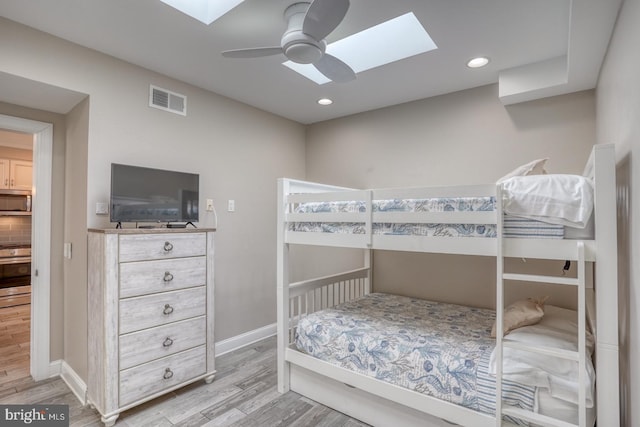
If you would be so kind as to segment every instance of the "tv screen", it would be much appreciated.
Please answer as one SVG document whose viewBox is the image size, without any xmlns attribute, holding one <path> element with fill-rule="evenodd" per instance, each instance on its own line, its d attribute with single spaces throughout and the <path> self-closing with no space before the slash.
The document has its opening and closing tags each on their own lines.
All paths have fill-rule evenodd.
<svg viewBox="0 0 640 427">
<path fill-rule="evenodd" d="M 199 190 L 199 175 L 195 174 L 120 164 L 111 164 L 110 218 L 112 222 L 191 222 L 198 221 Z"/>
</svg>

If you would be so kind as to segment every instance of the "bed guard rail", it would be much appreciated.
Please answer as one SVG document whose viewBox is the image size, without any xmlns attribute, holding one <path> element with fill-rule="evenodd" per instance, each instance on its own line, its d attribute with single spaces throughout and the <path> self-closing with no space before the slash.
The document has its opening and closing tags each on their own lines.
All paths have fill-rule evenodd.
<svg viewBox="0 0 640 427">
<path fill-rule="evenodd" d="M 370 269 L 366 267 L 332 275 L 293 283 L 289 285 L 289 345 L 295 341 L 295 329 L 302 318 L 307 315 L 357 298 L 369 293 L 369 285 Z"/>
</svg>

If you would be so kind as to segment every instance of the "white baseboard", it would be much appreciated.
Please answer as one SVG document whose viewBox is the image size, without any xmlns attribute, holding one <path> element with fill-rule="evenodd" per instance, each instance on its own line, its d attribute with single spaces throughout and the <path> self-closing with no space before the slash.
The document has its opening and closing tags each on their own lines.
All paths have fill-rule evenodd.
<svg viewBox="0 0 640 427">
<path fill-rule="evenodd" d="M 52 378 L 60 375 L 62 363 L 62 360 L 57 360 L 49 363 L 48 372 L 47 378 Z"/>
<path fill-rule="evenodd" d="M 219 342 L 215 343 L 215 355 L 217 357 L 261 340 L 275 335 L 277 331 L 275 323 L 230 338 Z M 49 377 L 60 376 L 78 399 L 85 406 L 87 401 L 86 396 L 87 387 L 85 383 L 75 371 L 63 360 L 58 360 L 50 363 L 49 368 Z"/>
<path fill-rule="evenodd" d="M 276 335 L 277 331 L 277 323 L 269 325 L 223 340 L 219 342 L 215 343 L 215 353 L 216 357 L 220 356 L 235 350 L 251 344 L 263 339 Z"/>
<path fill-rule="evenodd" d="M 73 369 L 63 360 L 50 363 L 50 372 L 55 364 L 58 366 L 58 374 L 71 390 L 83 406 L 86 405 L 86 395 L 87 387 L 85 383 Z"/>
</svg>

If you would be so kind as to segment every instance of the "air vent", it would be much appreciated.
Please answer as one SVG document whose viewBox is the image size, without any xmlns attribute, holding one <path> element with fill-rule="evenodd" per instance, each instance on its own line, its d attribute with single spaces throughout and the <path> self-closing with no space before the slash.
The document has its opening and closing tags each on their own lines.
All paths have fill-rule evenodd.
<svg viewBox="0 0 640 427">
<path fill-rule="evenodd" d="M 149 106 L 182 115 L 186 116 L 186 103 L 187 99 L 186 96 L 151 85 L 150 84 Z"/>
</svg>

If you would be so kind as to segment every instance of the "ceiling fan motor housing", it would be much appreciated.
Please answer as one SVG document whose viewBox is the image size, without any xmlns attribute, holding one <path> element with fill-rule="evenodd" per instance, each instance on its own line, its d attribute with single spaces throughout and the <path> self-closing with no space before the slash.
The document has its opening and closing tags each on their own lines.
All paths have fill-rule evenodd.
<svg viewBox="0 0 640 427">
<path fill-rule="evenodd" d="M 302 33 L 295 35 L 294 39 L 286 43 L 282 43 L 282 48 L 285 55 L 291 61 L 302 64 L 308 64 L 313 63 L 319 60 L 325 52 L 326 44 L 324 41 L 319 42 L 309 37 Z M 285 41 L 286 36 L 281 40 Z"/>
<path fill-rule="evenodd" d="M 310 36 L 302 32 L 302 29 L 305 16 L 310 4 L 309 2 L 296 3 L 288 7 L 285 11 L 284 16 L 288 23 L 287 29 L 281 39 L 281 47 L 286 57 L 291 61 L 302 64 L 308 64 L 313 63 L 320 59 L 324 53 L 326 48 L 326 42 L 323 40 L 317 40 Z"/>
</svg>

